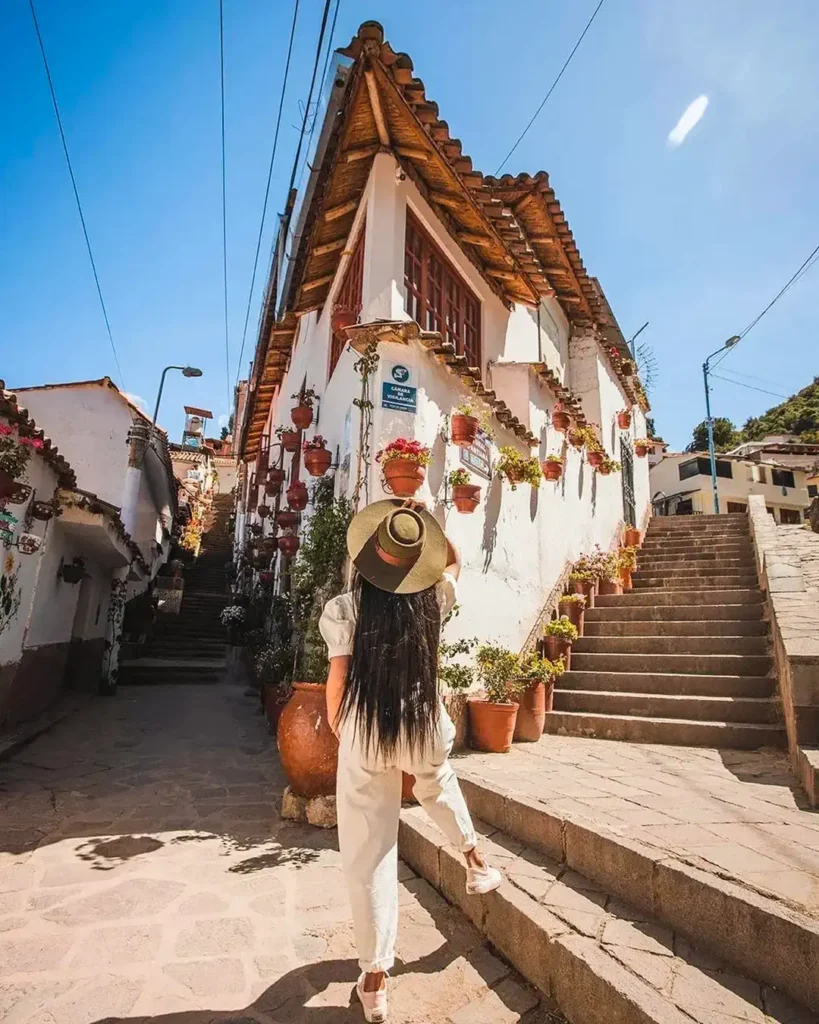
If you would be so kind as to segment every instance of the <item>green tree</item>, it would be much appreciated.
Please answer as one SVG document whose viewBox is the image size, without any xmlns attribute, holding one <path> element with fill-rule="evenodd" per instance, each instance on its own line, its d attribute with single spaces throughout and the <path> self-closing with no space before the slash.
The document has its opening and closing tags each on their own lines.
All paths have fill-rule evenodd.
<svg viewBox="0 0 819 1024">
<path fill-rule="evenodd" d="M 719 452 L 727 451 L 739 444 L 740 436 L 731 420 L 724 417 L 715 417 L 713 425 L 715 450 Z M 692 442 L 687 446 L 686 451 L 691 452 L 708 451 L 708 430 L 707 421 L 704 420 L 693 429 Z"/>
<path fill-rule="evenodd" d="M 655 429 L 655 422 L 653 417 L 646 417 L 646 434 L 647 438 L 652 439 L 656 437 Z"/>
</svg>

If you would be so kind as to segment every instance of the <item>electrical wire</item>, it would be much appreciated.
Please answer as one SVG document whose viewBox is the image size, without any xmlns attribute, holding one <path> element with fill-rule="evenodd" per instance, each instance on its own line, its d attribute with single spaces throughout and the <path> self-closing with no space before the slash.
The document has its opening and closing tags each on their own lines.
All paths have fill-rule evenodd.
<svg viewBox="0 0 819 1024">
<path fill-rule="evenodd" d="M 229 328 L 227 240 L 226 191 L 226 156 L 225 133 L 225 81 L 223 0 L 219 0 L 220 75 L 221 111 L 221 162 L 222 184 L 222 233 L 223 265 L 224 321 L 226 374 L 228 409 L 233 406 L 230 379 Z"/>
<path fill-rule="evenodd" d="M 748 380 L 756 381 L 759 383 L 771 385 L 775 387 L 783 388 L 787 387 L 778 382 L 774 382 L 768 379 L 762 378 L 752 375 L 740 372 L 735 369 L 726 370 L 722 372 L 729 372 L 735 376 L 742 377 Z"/>
<path fill-rule="evenodd" d="M 245 346 L 262 242 L 277 149 L 286 90 L 289 74 L 299 6 L 299 0 L 295 0 L 293 15 L 276 123 L 262 211 L 256 246 L 252 275 L 237 367 L 236 382 L 237 387 L 241 372 L 242 360 Z"/>
<path fill-rule="evenodd" d="M 113 336 L 87 228 L 79 193 L 70 157 L 65 133 L 59 108 L 54 85 L 35 9 L 34 0 L 29 0 L 31 13 L 47 79 L 62 145 L 91 266 L 98 296 L 108 336 L 122 387 L 125 388 L 125 382 Z"/>
<path fill-rule="evenodd" d="M 541 103 L 517 140 L 499 166 L 495 173 L 496 178 L 500 173 L 503 167 L 515 151 L 537 118 L 564 74 L 601 8 L 606 0 L 599 0 L 596 8 L 557 76 L 550 87 Z"/>
<path fill-rule="evenodd" d="M 710 373 L 709 377 L 718 379 L 759 392 L 783 399 L 787 399 L 789 396 L 780 393 L 774 392 L 725 377 L 714 373 Z"/>
<path fill-rule="evenodd" d="M 322 70 L 320 80 L 319 78 L 320 86 L 326 81 L 327 70 L 329 65 L 330 57 L 333 51 L 333 42 L 340 3 L 340 0 L 336 0 L 333 17 L 328 38 L 328 45 Z M 308 163 L 310 151 L 318 119 L 319 108 L 317 103 L 315 114 L 312 120 L 308 140 L 307 147 L 296 187 L 300 189 L 305 169 Z"/>
</svg>

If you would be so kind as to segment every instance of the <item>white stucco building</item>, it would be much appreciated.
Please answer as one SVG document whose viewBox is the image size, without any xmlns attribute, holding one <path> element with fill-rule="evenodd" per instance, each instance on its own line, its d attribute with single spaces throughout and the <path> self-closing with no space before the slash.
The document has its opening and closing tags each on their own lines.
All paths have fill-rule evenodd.
<svg viewBox="0 0 819 1024">
<path fill-rule="evenodd" d="M 597 545 L 616 546 L 627 523 L 643 526 L 651 508 L 647 459 L 633 456 L 633 439 L 645 436 L 646 397 L 634 372 L 630 353 L 598 282 L 589 276 L 545 172 L 493 179 L 476 172 L 413 74 L 410 58 L 392 51 L 377 23 L 366 23 L 340 58 L 306 193 L 291 226 L 296 234 L 286 277 L 273 268 L 246 399 L 236 421 L 240 456 L 247 464 L 237 519 L 239 540 L 259 500 L 252 462 L 268 448 L 277 462 L 276 427 L 291 426 L 292 397 L 305 387 L 316 391 L 315 418 L 305 437 L 321 433 L 334 456 L 336 495 L 358 496 L 361 504 L 387 496 L 374 454 L 396 436 L 418 439 L 433 450 L 421 495 L 463 552 L 462 610 L 453 630 L 522 646 L 570 562 Z M 511 446 L 525 456 L 564 455 L 563 479 L 512 490 L 493 470 L 500 446 Z M 557 404 L 580 426 L 594 424 L 607 455 L 623 463 L 623 470 L 603 477 L 551 422 Z M 492 438 L 466 455 L 450 441 L 449 416 L 466 399 L 487 416 Z M 465 465 L 481 488 L 481 503 L 473 515 L 460 514 L 451 506 L 447 475 Z M 350 341 L 359 349 L 375 340 L 379 359 L 365 396 Z M 334 311 L 351 309 L 361 327 L 333 330 Z M 361 430 L 361 399 L 372 402 L 371 423 Z M 283 463 L 291 478 L 304 471 L 287 455 Z M 617 414 L 629 410 L 631 427 L 618 429 Z"/>
</svg>

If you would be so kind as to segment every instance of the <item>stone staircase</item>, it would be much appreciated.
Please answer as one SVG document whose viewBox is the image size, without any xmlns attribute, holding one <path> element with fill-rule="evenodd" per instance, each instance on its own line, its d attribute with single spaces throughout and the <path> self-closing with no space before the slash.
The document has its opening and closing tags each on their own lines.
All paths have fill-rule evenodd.
<svg viewBox="0 0 819 1024">
<path fill-rule="evenodd" d="M 158 615 L 153 636 L 145 645 L 140 657 L 122 661 L 120 667 L 120 684 L 218 682 L 223 676 L 226 664 L 226 637 L 218 616 L 227 602 L 225 563 L 231 559 L 232 540 L 227 531 L 227 523 L 233 507 L 232 495 L 220 495 L 214 499 L 211 515 L 205 525 L 199 557 L 185 572 L 185 589 L 179 615 Z"/>
<path fill-rule="evenodd" d="M 600 596 L 586 614 L 585 635 L 572 646 L 572 670 L 563 675 L 555 692 L 554 711 L 547 716 L 545 732 L 629 741 L 753 749 L 765 746 L 785 746 L 786 738 L 776 699 L 767 625 L 763 620 L 763 595 L 759 587 L 747 517 L 743 514 L 694 517 L 656 517 L 649 525 L 633 579 L 633 590 L 620 596 Z"/>
</svg>

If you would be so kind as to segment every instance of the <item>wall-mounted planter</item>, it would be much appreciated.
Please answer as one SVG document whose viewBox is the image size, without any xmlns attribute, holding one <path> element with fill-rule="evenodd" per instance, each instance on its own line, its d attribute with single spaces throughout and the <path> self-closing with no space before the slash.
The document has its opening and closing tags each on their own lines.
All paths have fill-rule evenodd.
<svg viewBox="0 0 819 1024">
<path fill-rule="evenodd" d="M 563 432 L 568 431 L 571 425 L 571 416 L 563 410 L 555 410 L 552 415 L 552 424 L 555 429 Z"/>
<path fill-rule="evenodd" d="M 18 550 L 24 554 L 34 554 L 40 549 L 43 539 L 35 534 L 23 533 L 18 536 L 17 543 Z"/>
<path fill-rule="evenodd" d="M 311 406 L 307 405 L 298 405 L 291 410 L 291 418 L 295 426 L 301 430 L 305 430 L 310 427 L 313 421 L 313 410 Z"/>
<path fill-rule="evenodd" d="M 413 497 L 423 484 L 426 477 L 426 468 L 417 462 L 407 459 L 395 458 L 383 463 L 383 473 L 387 486 L 395 497 Z"/>
<path fill-rule="evenodd" d="M 650 450 L 650 446 L 644 444 L 636 443 L 635 446 L 635 452 L 637 456 L 641 458 L 645 458 L 648 454 Z"/>
<path fill-rule="evenodd" d="M 282 480 L 271 480 L 269 477 L 264 486 L 265 495 L 269 497 L 275 497 L 280 494 L 282 486 Z"/>
<path fill-rule="evenodd" d="M 354 310 L 345 306 L 337 306 L 333 311 L 331 319 L 331 328 L 334 333 L 339 334 L 345 329 L 352 326 L 357 322 L 358 316 Z"/>
<path fill-rule="evenodd" d="M 306 485 L 303 481 L 296 481 L 291 484 L 286 493 L 288 504 L 291 510 L 300 511 L 304 510 L 308 503 L 308 493 Z"/>
<path fill-rule="evenodd" d="M 84 561 L 80 558 L 75 558 L 72 563 L 64 563 L 61 568 L 59 574 L 64 582 L 73 585 L 80 583 L 86 574 Z"/>
<path fill-rule="evenodd" d="M 479 426 L 479 420 L 475 417 L 464 414 L 456 413 L 451 417 L 451 428 L 452 442 L 457 445 L 463 447 L 470 447 L 476 439 Z"/>
<path fill-rule="evenodd" d="M 299 518 L 298 513 L 291 511 L 280 511 L 276 517 L 276 525 L 281 529 L 294 529 L 298 526 Z"/>
<path fill-rule="evenodd" d="M 285 430 L 281 432 L 280 437 L 281 443 L 284 450 L 292 453 L 297 451 L 299 447 L 299 435 L 298 431 Z M 311 413 L 311 420 L 312 418 L 312 411 Z"/>
<path fill-rule="evenodd" d="M 10 474 L 3 470 L 0 470 L 0 500 L 4 500 L 14 504 L 20 504 L 28 500 L 31 493 L 31 487 L 28 485 L 14 479 Z"/>
<path fill-rule="evenodd" d="M 55 506 L 52 502 L 37 501 L 32 502 L 30 511 L 33 518 L 39 521 L 49 521 L 55 515 Z"/>
<path fill-rule="evenodd" d="M 544 461 L 542 464 L 544 478 L 549 481 L 557 481 L 561 478 L 563 470 L 563 463 L 555 461 Z"/>
<path fill-rule="evenodd" d="M 278 547 L 281 553 L 286 557 L 291 558 L 298 552 L 300 544 L 299 536 L 285 535 L 278 538 Z"/>
<path fill-rule="evenodd" d="M 570 429 L 567 434 L 568 443 L 575 449 L 582 449 L 584 445 L 584 439 L 582 433 L 576 429 Z"/>
<path fill-rule="evenodd" d="M 479 485 L 469 484 L 453 485 L 452 491 L 453 501 L 458 512 L 469 514 L 473 513 L 479 503 L 479 497 L 481 489 Z"/>
<path fill-rule="evenodd" d="M 270 514 L 271 510 L 268 506 L 262 504 L 258 506 L 257 511 L 258 515 L 263 519 L 267 518 Z"/>
<path fill-rule="evenodd" d="M 619 429 L 624 431 L 629 429 L 631 425 L 632 416 L 630 411 L 624 410 L 617 413 L 617 421 Z"/>
<path fill-rule="evenodd" d="M 589 450 L 587 453 L 587 460 L 589 465 L 593 468 L 599 468 L 603 463 L 606 457 L 604 452 L 597 450 Z"/>
<path fill-rule="evenodd" d="M 328 449 L 315 447 L 313 448 L 306 448 L 304 454 L 304 463 L 305 467 L 312 477 L 323 477 L 329 469 L 332 463 L 332 455 Z"/>
<path fill-rule="evenodd" d="M 610 475 L 612 471 L 611 468 L 603 463 L 596 465 L 597 472 L 605 476 Z"/>
</svg>

